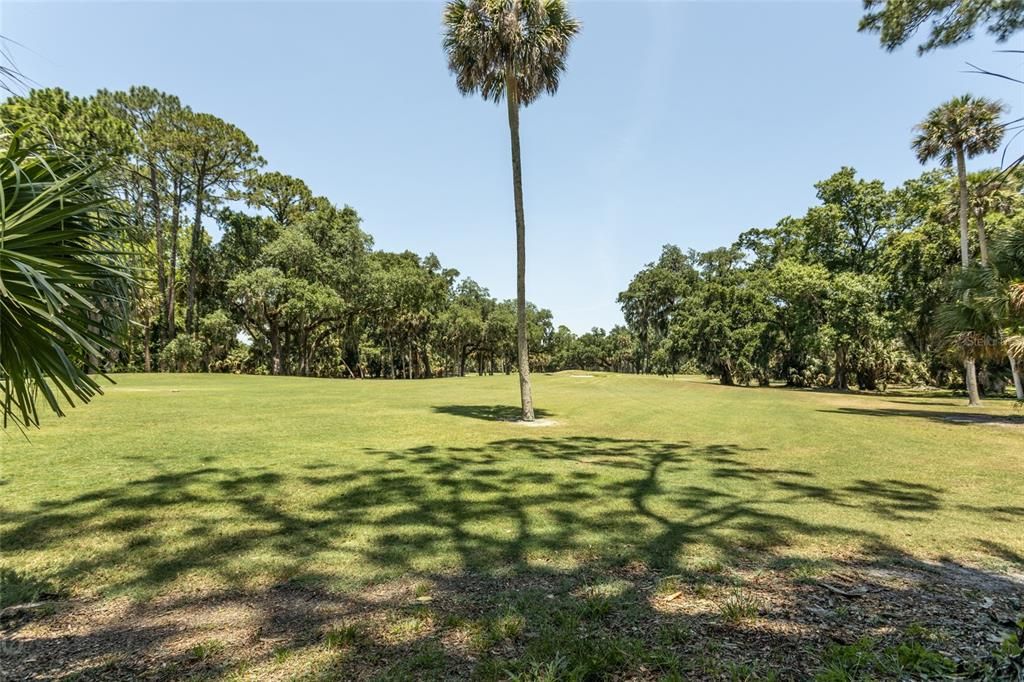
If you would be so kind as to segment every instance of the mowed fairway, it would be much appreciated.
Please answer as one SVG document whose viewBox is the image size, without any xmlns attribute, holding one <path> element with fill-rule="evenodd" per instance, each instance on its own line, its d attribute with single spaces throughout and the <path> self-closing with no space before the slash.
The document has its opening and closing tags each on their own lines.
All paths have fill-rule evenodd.
<svg viewBox="0 0 1024 682">
<path fill-rule="evenodd" d="M 668 591 L 684 610 L 704 599 L 715 619 L 763 571 L 808 578 L 854 564 L 918 565 L 955 562 L 966 572 L 997 580 L 1024 569 L 1024 425 L 1019 410 L 1002 401 L 968 413 L 961 400 L 908 393 L 887 396 L 723 387 L 696 379 L 566 373 L 535 378 L 536 402 L 551 426 L 531 427 L 505 420 L 516 415 L 517 379 L 509 376 L 413 381 L 353 381 L 223 375 L 121 375 L 105 395 L 23 438 L 15 432 L 4 439 L 1 494 L 5 605 L 48 593 L 101 610 L 111 604 L 211 603 L 204 595 L 267 595 L 284 587 L 345 599 L 387 592 L 419 609 L 421 623 L 402 636 L 352 621 L 352 609 L 303 624 L 279 640 L 232 649 L 232 634 L 218 634 L 209 656 L 194 636 L 180 652 L 164 637 L 145 646 L 174 653 L 174 664 L 224 674 L 285 677 L 330 669 L 339 675 L 402 674 L 400 666 L 429 650 L 437 660 L 416 663 L 426 670 L 525 674 L 539 665 L 575 665 L 572 653 L 532 649 L 551 623 L 531 621 L 546 605 L 589 604 L 577 590 L 624 582 L 604 596 L 627 620 Z M 505 651 L 449 635 L 511 613 L 517 618 Z M 593 663 L 599 672 L 660 676 L 660 663 L 645 661 L 639 671 L 626 662 Z M 702 648 L 670 664 L 703 671 L 713 655 Z M 92 670 L 97 661 L 71 653 L 58 671 Z M 753 609 L 751 628 L 769 627 L 771 605 L 764 601 Z M 530 587 L 516 579 L 561 580 L 540 584 L 538 601 L 522 602 Z M 478 613 L 462 609 L 473 590 L 481 591 Z M 651 635 L 640 632 L 634 645 L 650 652 Z M 685 591 L 706 582 L 711 593 Z"/>
</svg>

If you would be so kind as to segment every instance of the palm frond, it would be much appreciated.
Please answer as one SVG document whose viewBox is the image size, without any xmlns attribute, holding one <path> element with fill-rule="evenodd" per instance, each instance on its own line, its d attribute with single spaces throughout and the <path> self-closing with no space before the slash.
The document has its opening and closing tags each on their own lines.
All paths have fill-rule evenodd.
<svg viewBox="0 0 1024 682">
<path fill-rule="evenodd" d="M 1024 361 L 1024 333 L 1007 337 L 1004 341 L 1004 346 L 1008 354 L 1014 357 L 1014 359 Z"/>
<path fill-rule="evenodd" d="M 9 420 L 20 426 L 39 425 L 36 397 L 41 394 L 51 410 L 62 416 L 62 403 L 86 402 L 101 390 L 92 373 L 102 374 L 102 358 L 117 346 L 117 341 L 127 320 L 133 284 L 123 246 L 128 221 L 116 209 L 111 196 L 96 182 L 100 166 L 81 162 L 53 148 L 22 146 L 22 134 L 5 132 L 0 135 L 0 259 L 0 394 L 5 428 Z"/>
</svg>

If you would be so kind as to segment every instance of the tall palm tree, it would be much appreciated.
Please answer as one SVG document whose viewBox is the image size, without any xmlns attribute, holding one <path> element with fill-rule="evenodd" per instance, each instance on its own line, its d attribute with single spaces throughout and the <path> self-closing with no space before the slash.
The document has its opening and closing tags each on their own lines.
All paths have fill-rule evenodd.
<svg viewBox="0 0 1024 682">
<path fill-rule="evenodd" d="M 969 179 L 972 190 L 970 199 L 971 209 L 976 219 L 981 264 L 985 266 L 989 264 L 989 250 L 985 219 L 989 214 L 996 213 L 1011 215 L 1024 207 L 1024 197 L 1021 193 L 1022 185 L 1020 173 L 1016 167 L 1005 170 L 989 169 L 973 173 Z M 1016 395 L 1019 400 L 1024 400 L 1024 379 L 1016 357 L 1012 352 L 1007 352 Z"/>
<path fill-rule="evenodd" d="M 1000 286 L 996 289 L 999 293 L 996 299 L 997 309 L 1004 322 L 1004 327 L 1001 331 L 1002 343 L 1010 362 L 1016 396 L 1017 400 L 1024 400 L 1024 380 L 1021 375 L 1021 365 L 1024 361 L 1024 229 L 1016 229 L 996 241 L 992 262 L 993 268 L 998 274 Z"/>
<path fill-rule="evenodd" d="M 969 198 L 969 208 L 974 217 L 977 229 L 980 260 L 982 266 L 988 265 L 990 261 L 989 239 L 986 226 L 986 219 L 993 214 L 1001 214 L 1010 217 L 1024 210 L 1024 196 L 1021 192 L 1024 187 L 1024 179 L 1019 168 L 1013 167 L 1004 170 L 989 169 L 973 172 L 968 175 Z M 1024 400 L 1024 379 L 1020 365 L 1014 354 L 1008 351 L 1007 355 L 1015 388 L 1018 398 Z M 951 193 L 951 200 L 943 214 L 950 220 L 956 220 L 959 212 L 959 191 Z"/>
<path fill-rule="evenodd" d="M 523 420 L 534 421 L 534 411 L 530 383 L 526 320 L 525 263 L 525 228 L 519 132 L 519 109 L 532 103 L 543 93 L 555 94 L 565 68 L 569 45 L 580 28 L 580 23 L 570 15 L 565 0 L 454 0 L 446 5 L 443 15 L 444 32 L 443 47 L 447 55 L 449 69 L 455 75 L 458 89 L 465 95 L 479 93 L 484 99 L 497 103 L 504 99 L 506 103 L 511 145 L 516 234 L 517 272 L 517 349 Z"/>
<path fill-rule="evenodd" d="M 1024 178 L 1017 169 L 1000 170 L 996 169 L 986 169 L 969 174 L 968 180 L 969 194 L 969 208 L 975 219 L 978 233 L 978 240 L 981 264 L 986 265 L 989 261 L 988 237 L 985 222 L 991 214 L 1004 214 L 1007 218 L 1024 209 L 1024 195 L 1020 194 L 1024 186 Z"/>
<path fill-rule="evenodd" d="M 962 271 L 953 283 L 954 291 L 959 294 L 954 302 L 942 308 L 939 313 L 939 323 L 951 336 L 955 348 L 965 354 L 998 356 L 1005 354 L 1013 361 L 1024 358 L 1024 231 L 1017 230 L 999 238 L 994 242 L 991 261 L 986 264 L 974 265 Z M 1015 373 L 1014 382 L 1018 399 L 1024 399 L 1024 389 Z"/>
<path fill-rule="evenodd" d="M 962 268 L 966 270 L 970 265 L 969 232 L 969 206 L 966 163 L 966 158 L 997 150 L 1002 140 L 1004 129 L 998 119 L 1005 109 L 1001 103 L 967 94 L 953 99 L 933 109 L 922 123 L 915 128 L 916 132 L 912 145 L 919 161 L 923 164 L 937 157 L 944 166 L 956 165 L 959 193 L 959 215 Z M 964 360 L 965 378 L 970 406 L 980 405 L 974 356 L 966 354 Z"/>
</svg>

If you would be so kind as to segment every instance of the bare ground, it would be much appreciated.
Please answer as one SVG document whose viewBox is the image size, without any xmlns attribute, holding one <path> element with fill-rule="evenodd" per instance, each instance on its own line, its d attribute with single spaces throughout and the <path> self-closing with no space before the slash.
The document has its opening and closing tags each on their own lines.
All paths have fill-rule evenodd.
<svg viewBox="0 0 1024 682">
<path fill-rule="evenodd" d="M 8 680 L 221 678 L 271 680 L 300 678 L 323 679 L 502 677 L 526 660 L 543 661 L 545 637 L 567 651 L 591 643 L 596 656 L 606 647 L 621 646 L 658 655 L 627 656 L 604 671 L 612 679 L 657 679 L 674 665 L 689 679 L 720 679 L 723 660 L 775 672 L 783 679 L 806 679 L 819 670 L 830 644 L 850 644 L 868 636 L 879 642 L 900 642 L 911 636 L 964 667 L 983 658 L 1007 635 L 1024 608 L 1024 575 L 988 572 L 956 564 L 904 560 L 881 567 L 848 562 L 823 572 L 802 565 L 764 569 L 712 569 L 710 573 L 667 576 L 638 565 L 563 573 L 531 573 L 500 577 L 467 574 L 422 576 L 368 587 L 356 593 L 341 594 L 291 582 L 256 591 L 195 592 L 135 603 L 127 598 L 45 602 L 34 608 L 5 610 L 0 620 L 0 678 Z"/>
</svg>

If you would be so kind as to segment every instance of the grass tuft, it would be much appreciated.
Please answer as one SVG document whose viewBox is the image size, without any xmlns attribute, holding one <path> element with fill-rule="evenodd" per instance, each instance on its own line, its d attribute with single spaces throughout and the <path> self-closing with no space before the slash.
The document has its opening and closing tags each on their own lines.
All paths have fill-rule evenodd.
<svg viewBox="0 0 1024 682">
<path fill-rule="evenodd" d="M 199 643 L 190 648 L 189 653 L 192 658 L 198 661 L 207 661 L 216 657 L 224 651 L 226 647 L 223 641 L 215 639 L 210 639 Z"/>
<path fill-rule="evenodd" d="M 728 622 L 737 623 L 754 620 L 757 618 L 763 606 L 760 601 L 755 598 L 740 592 L 734 592 L 719 604 L 719 610 L 722 618 Z"/>
<path fill-rule="evenodd" d="M 359 624 L 349 624 L 337 628 L 331 629 L 325 632 L 322 639 L 324 646 L 330 649 L 338 649 L 351 646 L 355 646 L 368 640 L 368 636 L 364 629 Z"/>
</svg>

